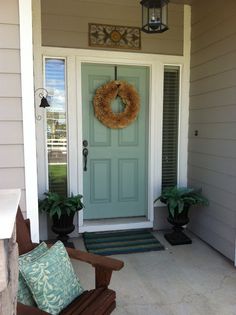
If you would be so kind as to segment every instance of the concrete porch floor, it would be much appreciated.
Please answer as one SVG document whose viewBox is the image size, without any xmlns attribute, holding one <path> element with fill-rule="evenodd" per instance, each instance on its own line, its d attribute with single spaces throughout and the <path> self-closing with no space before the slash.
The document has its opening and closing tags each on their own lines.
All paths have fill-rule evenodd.
<svg viewBox="0 0 236 315">
<path fill-rule="evenodd" d="M 120 259 L 124 261 L 125 265 L 121 271 L 113 273 L 110 288 L 114 289 L 117 293 L 117 307 L 113 314 L 116 315 L 226 315 L 236 315 L 236 272 L 233 263 L 193 235 L 187 233 L 193 239 L 193 244 L 177 246 L 173 247 L 167 243 L 163 236 L 162 232 L 154 232 L 154 234 L 161 243 L 166 246 L 166 251 L 120 255 L 111 256 Z M 86 264 L 73 261 L 74 267 L 82 283 L 85 288 L 94 288 L 94 275 L 93 268 Z M 84 249 L 82 238 L 73 240 L 77 248 Z"/>
</svg>

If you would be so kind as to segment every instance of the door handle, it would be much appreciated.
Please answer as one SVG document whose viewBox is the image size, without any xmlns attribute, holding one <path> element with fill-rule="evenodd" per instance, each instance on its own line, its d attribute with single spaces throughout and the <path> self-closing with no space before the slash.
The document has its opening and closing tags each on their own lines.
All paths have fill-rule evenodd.
<svg viewBox="0 0 236 315">
<path fill-rule="evenodd" d="M 83 170 L 86 171 L 87 171 L 87 162 L 88 150 L 89 149 L 85 148 L 83 150 L 84 163 L 84 167 Z"/>
</svg>

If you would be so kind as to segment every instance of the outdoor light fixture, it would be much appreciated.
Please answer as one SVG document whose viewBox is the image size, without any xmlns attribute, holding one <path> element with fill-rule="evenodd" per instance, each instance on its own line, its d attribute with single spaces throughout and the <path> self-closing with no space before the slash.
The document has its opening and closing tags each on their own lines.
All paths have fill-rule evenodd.
<svg viewBox="0 0 236 315">
<path fill-rule="evenodd" d="M 168 30 L 168 25 L 167 27 L 168 19 L 168 4 L 169 0 L 143 0 L 139 3 L 142 5 L 142 31 L 148 33 L 161 33 L 167 30 Z"/>
<path fill-rule="evenodd" d="M 50 104 L 49 104 L 47 99 L 48 95 L 48 91 L 44 88 L 39 88 L 35 90 L 35 95 L 37 91 L 38 93 L 39 91 L 38 95 L 41 99 L 41 101 L 39 107 L 46 108 L 46 107 L 50 107 Z"/>
</svg>

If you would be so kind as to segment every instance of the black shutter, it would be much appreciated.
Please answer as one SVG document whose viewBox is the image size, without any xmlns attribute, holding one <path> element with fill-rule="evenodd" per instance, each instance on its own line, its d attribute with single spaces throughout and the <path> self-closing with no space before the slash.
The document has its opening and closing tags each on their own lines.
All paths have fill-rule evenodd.
<svg viewBox="0 0 236 315">
<path fill-rule="evenodd" d="M 162 189 L 168 187 L 177 185 L 177 181 L 178 159 L 178 139 L 179 117 L 179 72 L 180 74 L 179 67 L 169 66 L 164 67 L 164 84 L 163 107 L 163 131 L 162 154 Z"/>
</svg>

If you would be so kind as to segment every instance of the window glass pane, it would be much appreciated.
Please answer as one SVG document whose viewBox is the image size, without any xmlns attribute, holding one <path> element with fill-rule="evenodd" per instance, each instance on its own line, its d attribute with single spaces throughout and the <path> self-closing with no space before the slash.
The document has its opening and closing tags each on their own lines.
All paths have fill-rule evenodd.
<svg viewBox="0 0 236 315">
<path fill-rule="evenodd" d="M 178 159 L 178 139 L 179 117 L 179 76 L 180 72 L 179 67 L 169 66 L 164 67 L 164 85 L 163 108 L 163 127 L 162 160 L 162 189 L 168 187 L 177 185 L 177 181 Z"/>
<path fill-rule="evenodd" d="M 47 144 L 48 160 L 49 190 L 52 192 L 57 192 L 67 196 L 67 125 L 66 114 L 67 110 L 66 101 L 66 94 L 65 59 L 45 58 L 45 87 L 49 94 L 49 99 L 50 106 L 47 110 Z"/>
</svg>

